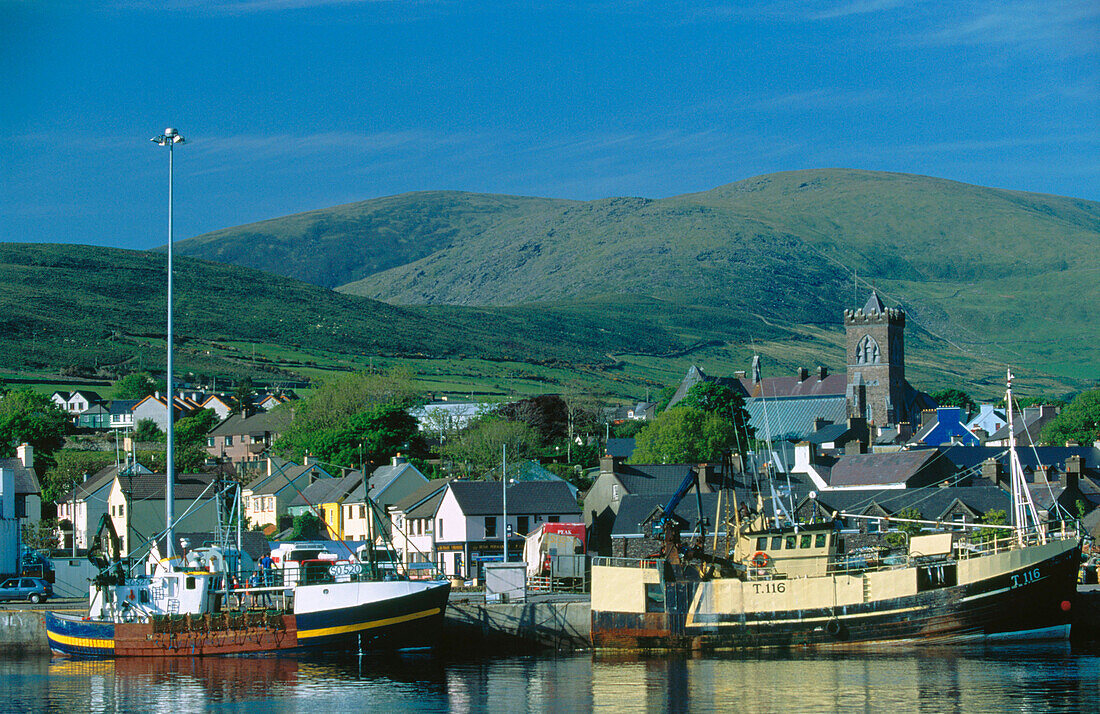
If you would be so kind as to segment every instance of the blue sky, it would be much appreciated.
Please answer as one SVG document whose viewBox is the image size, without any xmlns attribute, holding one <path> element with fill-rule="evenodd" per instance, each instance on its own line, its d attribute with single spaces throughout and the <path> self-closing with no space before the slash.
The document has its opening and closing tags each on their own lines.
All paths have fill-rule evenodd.
<svg viewBox="0 0 1100 714">
<path fill-rule="evenodd" d="M 760 174 L 800 168 L 847 167 L 919 173 L 985 185 L 1100 200 L 1100 3 L 1095 0 L 936 2 L 885 0 L 713 2 L 458 2 L 422 0 L 81 0 L 0 0 L 0 241 L 83 243 L 145 249 L 166 242 L 167 156 L 147 139 L 173 125 L 190 141 L 176 151 L 176 238 L 282 215 L 413 190 L 447 189 L 585 199 L 624 195 L 660 197 L 701 190 Z"/>
</svg>

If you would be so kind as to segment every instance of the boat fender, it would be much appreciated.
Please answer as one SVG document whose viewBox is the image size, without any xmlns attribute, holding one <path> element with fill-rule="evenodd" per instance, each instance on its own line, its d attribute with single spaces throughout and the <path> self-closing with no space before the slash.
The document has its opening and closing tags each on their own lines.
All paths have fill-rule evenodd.
<svg viewBox="0 0 1100 714">
<path fill-rule="evenodd" d="M 831 636 L 835 637 L 840 634 L 841 629 L 842 625 L 838 619 L 832 619 L 827 623 L 825 628 L 827 633 Z"/>
<path fill-rule="evenodd" d="M 767 568 L 771 559 L 764 551 L 757 551 L 752 557 L 750 562 L 753 567 L 760 568 Z"/>
</svg>

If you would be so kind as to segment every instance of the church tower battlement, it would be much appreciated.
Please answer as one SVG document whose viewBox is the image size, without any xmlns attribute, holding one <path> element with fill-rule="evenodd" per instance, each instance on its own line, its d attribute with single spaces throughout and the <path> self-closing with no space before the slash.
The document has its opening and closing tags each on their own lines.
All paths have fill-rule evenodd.
<svg viewBox="0 0 1100 714">
<path fill-rule="evenodd" d="M 846 334 L 846 356 L 848 381 L 847 406 L 849 417 L 863 417 L 879 427 L 901 421 L 905 397 L 904 342 L 905 312 L 901 309 L 885 307 L 876 291 L 872 292 L 863 309 L 843 311 Z"/>
</svg>

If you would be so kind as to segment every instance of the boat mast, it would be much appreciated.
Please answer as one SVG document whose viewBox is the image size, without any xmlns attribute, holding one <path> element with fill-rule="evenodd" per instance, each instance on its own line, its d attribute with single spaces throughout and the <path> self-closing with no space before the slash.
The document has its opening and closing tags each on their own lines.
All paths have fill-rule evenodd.
<svg viewBox="0 0 1100 714">
<path fill-rule="evenodd" d="M 1036 530 L 1042 543 L 1046 541 L 1045 535 L 1040 525 L 1038 514 L 1025 480 L 1017 451 L 1014 423 L 1014 410 L 1012 392 L 1012 382 L 1013 376 L 1009 368 L 1007 374 L 1006 402 L 1009 436 L 1010 473 L 1011 478 L 1013 514 L 1018 541 L 1023 544 L 1024 533 L 1033 526 Z"/>
</svg>

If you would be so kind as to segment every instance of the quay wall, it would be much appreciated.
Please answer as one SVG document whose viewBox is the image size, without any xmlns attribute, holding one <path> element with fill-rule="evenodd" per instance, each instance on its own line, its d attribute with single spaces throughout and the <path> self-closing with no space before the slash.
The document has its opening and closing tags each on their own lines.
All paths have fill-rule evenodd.
<svg viewBox="0 0 1100 714">
<path fill-rule="evenodd" d="M 497 647 L 503 649 L 551 649 L 566 651 L 589 648 L 591 641 L 591 609 L 589 600 L 562 602 L 545 601 L 524 603 L 451 602 L 445 616 L 444 646 L 454 648 L 468 647 L 475 642 L 480 647 Z"/>
</svg>

